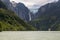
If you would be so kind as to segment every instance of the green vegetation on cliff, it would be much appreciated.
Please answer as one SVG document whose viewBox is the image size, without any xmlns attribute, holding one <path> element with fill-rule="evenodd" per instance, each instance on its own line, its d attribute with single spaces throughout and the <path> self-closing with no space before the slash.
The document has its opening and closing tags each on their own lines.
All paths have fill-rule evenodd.
<svg viewBox="0 0 60 40">
<path fill-rule="evenodd" d="M 36 29 L 22 20 L 13 12 L 12 11 L 7 9 L 5 5 L 0 1 L 0 31 L 27 31 L 36 30 Z"/>
</svg>

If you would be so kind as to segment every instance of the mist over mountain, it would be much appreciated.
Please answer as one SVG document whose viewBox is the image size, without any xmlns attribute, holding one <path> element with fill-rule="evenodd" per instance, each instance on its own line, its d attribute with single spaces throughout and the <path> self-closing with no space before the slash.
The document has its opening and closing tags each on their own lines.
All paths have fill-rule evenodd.
<svg viewBox="0 0 60 40">
<path fill-rule="evenodd" d="M 31 14 L 29 14 L 31 12 L 35 14 L 36 12 L 38 12 L 39 7 L 41 7 L 41 5 L 47 4 L 46 3 L 49 3 L 47 1 L 44 3 L 44 2 L 38 3 L 38 1 L 37 2 L 35 1 L 35 2 L 33 2 L 34 3 L 34 5 L 30 6 L 30 8 L 28 6 L 27 7 L 24 4 L 26 4 L 26 3 L 23 4 L 23 3 L 20 2 L 19 3 L 16 3 L 15 1 L 10 2 L 10 0 L 5 1 L 5 0 L 2 0 L 6 5 L 8 8 L 9 9 L 13 11 L 22 19 L 25 21 L 26 21 L 26 22 L 29 21 L 30 18 L 29 15 L 31 16 Z M 39 4 L 37 5 L 37 4 Z M 40 2 L 40 1 L 39 2 Z M 53 2 L 53 1 L 52 1 Z M 35 3 L 36 2 L 36 3 Z M 37 3 L 37 4 L 36 3 Z M 42 3 L 42 4 L 41 4 Z M 28 16 L 28 17 L 27 17 Z"/>
<path fill-rule="evenodd" d="M 39 7 L 40 7 L 48 3 L 55 2 L 59 0 L 37 0 L 39 1 L 35 0 L 10 0 L 11 2 L 14 1 L 18 3 L 21 2 L 22 3 L 29 8 L 29 10 L 33 12 L 34 14 L 36 10 L 37 13 Z"/>
</svg>

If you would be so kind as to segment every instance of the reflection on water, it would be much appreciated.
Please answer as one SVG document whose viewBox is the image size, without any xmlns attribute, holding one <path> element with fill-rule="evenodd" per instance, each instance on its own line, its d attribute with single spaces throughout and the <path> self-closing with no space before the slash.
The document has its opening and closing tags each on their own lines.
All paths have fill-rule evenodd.
<svg viewBox="0 0 60 40">
<path fill-rule="evenodd" d="M 35 32 L 31 31 L 28 31 L 24 32 L 26 31 L 17 32 L 13 32 L 9 31 L 11 32 L 0 32 L 0 40 L 60 40 L 60 32 L 49 32 L 51 31 L 47 32 L 49 31 L 43 32 L 45 31 L 41 32 L 43 31 L 33 31 Z"/>
</svg>

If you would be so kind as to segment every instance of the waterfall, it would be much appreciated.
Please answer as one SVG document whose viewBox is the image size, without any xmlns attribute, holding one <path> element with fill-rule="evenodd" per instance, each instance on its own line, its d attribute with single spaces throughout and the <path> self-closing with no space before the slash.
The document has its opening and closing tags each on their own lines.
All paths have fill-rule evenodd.
<svg viewBox="0 0 60 40">
<path fill-rule="evenodd" d="M 29 11 L 29 21 L 31 21 L 31 15 Z"/>
</svg>

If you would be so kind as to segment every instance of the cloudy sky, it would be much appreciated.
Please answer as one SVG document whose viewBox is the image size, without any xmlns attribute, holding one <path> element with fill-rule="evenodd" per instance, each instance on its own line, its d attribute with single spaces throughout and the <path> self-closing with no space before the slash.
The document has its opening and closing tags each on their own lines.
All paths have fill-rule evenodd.
<svg viewBox="0 0 60 40">
<path fill-rule="evenodd" d="M 39 7 L 47 3 L 53 2 L 58 0 L 11 0 L 9 1 L 14 1 L 18 3 L 18 2 L 22 2 L 23 3 L 29 8 L 33 8 L 34 9 Z"/>
<path fill-rule="evenodd" d="M 38 4 L 43 5 L 49 2 L 58 1 L 56 0 L 12 0 L 10 1 L 21 2 L 23 3 L 27 6 L 31 6 L 35 4 Z"/>
</svg>

